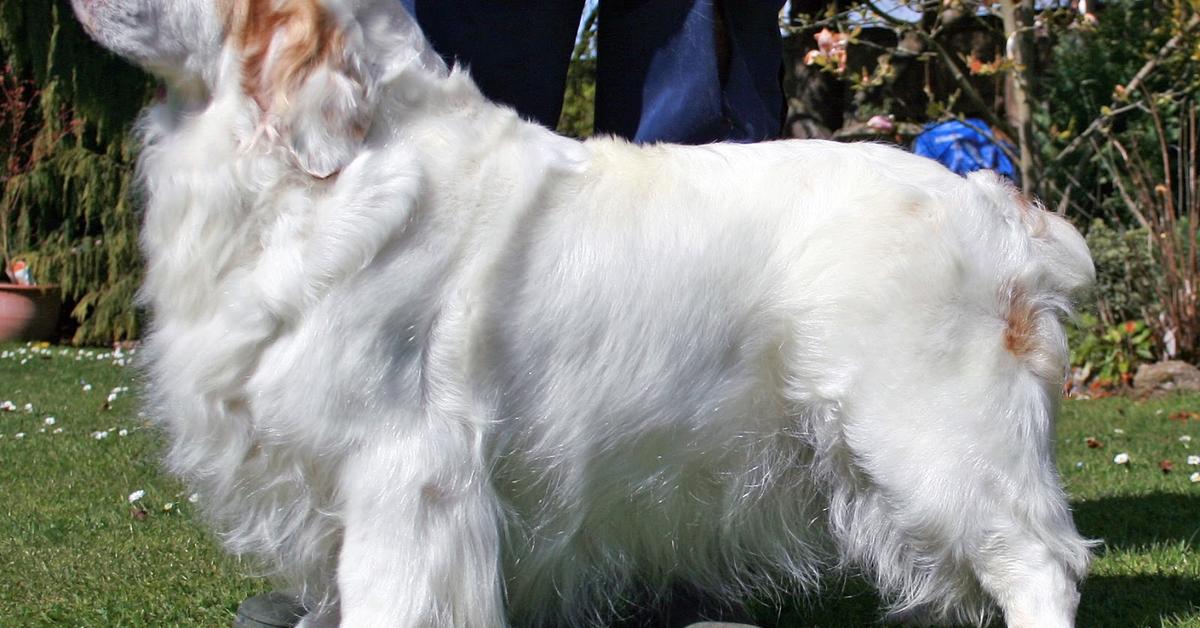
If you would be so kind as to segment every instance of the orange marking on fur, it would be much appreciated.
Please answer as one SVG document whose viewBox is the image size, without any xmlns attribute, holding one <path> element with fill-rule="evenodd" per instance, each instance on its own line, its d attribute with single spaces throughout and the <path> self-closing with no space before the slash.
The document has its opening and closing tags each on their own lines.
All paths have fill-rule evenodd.
<svg viewBox="0 0 1200 628">
<path fill-rule="evenodd" d="M 315 0 L 219 0 L 228 39 L 241 50 L 243 57 L 242 87 L 265 111 L 285 103 L 287 92 L 296 87 L 317 67 L 342 55 L 344 41 L 333 17 Z"/>
<path fill-rule="evenodd" d="M 1015 289 L 1011 295 L 1006 320 L 1006 327 L 1004 333 L 1004 343 L 1007 350 L 1018 358 L 1028 355 L 1036 349 L 1036 337 L 1037 323 L 1035 310 L 1022 289 Z"/>
</svg>

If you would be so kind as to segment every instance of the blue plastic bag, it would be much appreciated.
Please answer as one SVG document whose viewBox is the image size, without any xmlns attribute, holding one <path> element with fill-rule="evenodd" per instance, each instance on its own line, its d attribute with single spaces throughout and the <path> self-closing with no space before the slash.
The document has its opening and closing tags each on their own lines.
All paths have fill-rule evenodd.
<svg viewBox="0 0 1200 628">
<path fill-rule="evenodd" d="M 914 139 L 913 150 L 916 154 L 934 159 L 960 175 L 983 169 L 991 169 L 1015 181 L 1019 180 L 1013 164 L 987 124 L 979 119 L 969 118 L 964 121 L 954 120 L 926 125 L 925 130 Z M 1011 144 L 1003 143 L 1011 149 Z"/>
</svg>

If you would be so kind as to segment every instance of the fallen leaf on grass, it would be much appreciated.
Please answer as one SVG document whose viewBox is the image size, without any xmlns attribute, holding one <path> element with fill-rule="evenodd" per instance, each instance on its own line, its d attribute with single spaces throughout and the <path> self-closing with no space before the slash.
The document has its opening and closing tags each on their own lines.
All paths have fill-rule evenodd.
<svg viewBox="0 0 1200 628">
<path fill-rule="evenodd" d="M 1170 473 L 1174 468 L 1174 463 L 1170 460 L 1164 460 L 1159 462 L 1159 466 L 1160 470 L 1165 474 Z"/>
<path fill-rule="evenodd" d="M 1095 449 L 1102 448 L 1104 447 L 1104 443 L 1097 439 L 1093 437 L 1087 437 L 1085 442 L 1088 448 Z"/>
<path fill-rule="evenodd" d="M 1192 411 L 1178 411 L 1169 415 L 1169 419 L 1179 421 L 1200 420 L 1200 413 Z"/>
<path fill-rule="evenodd" d="M 138 521 L 142 521 L 146 519 L 149 513 L 144 509 L 140 507 L 132 507 L 131 510 L 131 515 L 134 519 Z"/>
</svg>

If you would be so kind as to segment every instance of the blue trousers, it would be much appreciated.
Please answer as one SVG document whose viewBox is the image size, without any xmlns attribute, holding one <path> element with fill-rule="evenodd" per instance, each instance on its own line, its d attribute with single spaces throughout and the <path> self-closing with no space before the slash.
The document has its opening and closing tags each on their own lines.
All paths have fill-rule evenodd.
<svg viewBox="0 0 1200 628">
<path fill-rule="evenodd" d="M 782 55 L 778 16 L 784 0 L 599 0 L 595 132 L 621 136 L 639 142 L 703 143 L 724 140 L 750 142 L 780 136 L 785 108 L 782 86 Z M 437 51 L 450 62 L 466 66 L 487 97 L 514 107 L 523 115 L 551 128 L 558 124 L 568 66 L 584 4 L 584 0 L 403 0 Z"/>
</svg>

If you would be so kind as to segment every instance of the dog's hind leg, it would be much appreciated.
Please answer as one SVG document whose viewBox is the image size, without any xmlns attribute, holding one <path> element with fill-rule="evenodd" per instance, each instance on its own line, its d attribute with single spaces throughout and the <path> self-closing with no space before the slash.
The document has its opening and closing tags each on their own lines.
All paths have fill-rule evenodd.
<svg viewBox="0 0 1200 628">
<path fill-rule="evenodd" d="M 930 347 L 918 351 L 904 350 L 910 363 L 866 358 L 866 372 L 854 392 L 835 409 L 828 429 L 837 431 L 827 457 L 842 468 L 832 474 L 830 528 L 848 560 L 870 572 L 885 595 L 895 601 L 898 614 L 923 614 L 934 620 L 981 624 L 997 605 L 1010 626 L 1063 628 L 1072 624 L 1078 600 L 1077 585 L 1088 565 L 1087 543 L 1076 533 L 1053 461 L 1053 419 L 1059 393 L 1057 381 L 1034 372 L 985 337 L 992 332 L 985 330 L 957 347 Z"/>
<path fill-rule="evenodd" d="M 343 473 L 344 535 L 337 576 L 343 626 L 376 626 L 494 628 L 506 625 L 499 568 L 499 539 L 495 501 L 474 444 L 472 430 L 462 425 L 432 426 L 429 421 L 423 429 L 395 428 L 409 433 L 368 443 L 351 456 Z"/>
<path fill-rule="evenodd" d="M 1079 598 L 1077 586 L 1085 575 L 1090 558 L 1089 545 L 1076 531 L 1054 462 L 1054 418 L 1061 387 L 1058 379 L 1047 381 L 1026 372 L 1013 381 L 1004 398 L 997 401 L 1005 411 L 993 418 L 1012 422 L 1006 431 L 1010 446 L 978 454 L 970 482 L 979 487 L 975 494 L 984 502 L 974 507 L 979 518 L 974 531 L 980 540 L 967 557 L 983 589 L 1001 608 L 1007 625 L 1014 628 L 1052 627 L 1067 628 L 1073 625 Z"/>
</svg>

